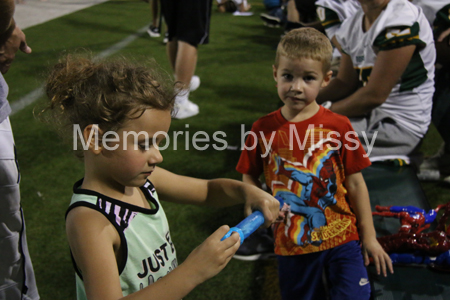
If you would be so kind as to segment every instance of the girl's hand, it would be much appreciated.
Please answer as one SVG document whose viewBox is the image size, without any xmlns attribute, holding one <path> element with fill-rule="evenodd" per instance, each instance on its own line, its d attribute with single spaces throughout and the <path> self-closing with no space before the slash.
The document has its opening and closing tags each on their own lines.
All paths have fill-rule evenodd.
<svg viewBox="0 0 450 300">
<path fill-rule="evenodd" d="M 245 188 L 245 214 L 250 215 L 254 210 L 258 210 L 262 212 L 264 216 L 265 220 L 264 226 L 268 227 L 276 221 L 279 215 L 280 207 L 280 202 L 268 193 L 252 185 L 247 185 Z"/>
<path fill-rule="evenodd" d="M 222 241 L 221 240 L 224 235 L 230 230 L 229 226 L 223 225 L 210 236 L 200 245 L 194 249 L 180 267 L 185 267 L 188 276 L 193 282 L 196 285 L 200 284 L 216 275 L 226 266 L 240 246 L 240 239 L 239 234 L 234 233 L 228 238 Z"/>
<path fill-rule="evenodd" d="M 387 275 L 387 270 L 388 268 L 391 274 L 394 274 L 392 262 L 388 254 L 384 250 L 377 240 L 375 238 L 371 238 L 366 240 L 363 239 L 362 244 L 362 252 L 364 257 L 365 265 L 368 266 L 370 262 L 369 256 L 372 257 L 378 276 L 382 270 L 384 277 L 388 276 Z"/>
</svg>

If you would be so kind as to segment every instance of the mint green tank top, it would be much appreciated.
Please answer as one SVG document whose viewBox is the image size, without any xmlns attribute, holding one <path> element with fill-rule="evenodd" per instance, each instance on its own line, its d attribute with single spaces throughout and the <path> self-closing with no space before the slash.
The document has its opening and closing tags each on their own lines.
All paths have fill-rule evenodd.
<svg viewBox="0 0 450 300">
<path fill-rule="evenodd" d="M 65 215 L 72 209 L 79 206 L 84 206 L 99 211 L 109 220 L 116 229 L 120 237 L 123 256 L 118 266 L 122 291 L 124 296 L 131 294 L 140 290 L 155 282 L 177 267 L 176 251 L 171 239 L 168 222 L 153 185 L 148 180 L 141 188 L 152 209 L 141 208 L 103 195 L 93 191 L 80 189 L 82 179 L 74 185 L 72 201 Z M 76 275 L 77 300 L 87 300 L 81 273 L 73 259 Z"/>
</svg>

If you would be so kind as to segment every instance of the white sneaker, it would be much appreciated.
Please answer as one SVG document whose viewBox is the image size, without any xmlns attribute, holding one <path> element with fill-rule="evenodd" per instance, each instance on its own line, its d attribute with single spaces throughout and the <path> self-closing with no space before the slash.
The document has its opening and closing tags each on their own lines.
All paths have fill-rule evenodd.
<svg viewBox="0 0 450 300">
<path fill-rule="evenodd" d="M 450 174 L 450 153 L 445 152 L 445 144 L 443 143 L 437 153 L 430 157 L 425 159 L 421 165 L 420 166 L 420 170 L 437 170 L 445 174 Z"/>
<path fill-rule="evenodd" d="M 190 110 L 194 111 L 196 111 L 194 110 L 199 111 L 199 106 L 188 99 L 185 104 L 189 107 Z"/>
<path fill-rule="evenodd" d="M 190 82 L 190 86 L 189 87 L 191 92 L 197 90 L 200 85 L 200 80 L 199 76 L 195 75 L 193 75 Z"/>
<path fill-rule="evenodd" d="M 147 34 L 148 33 L 150 37 L 160 37 L 160 31 L 158 27 L 155 27 L 152 25 L 151 24 L 147 30 Z"/>
<path fill-rule="evenodd" d="M 443 182 L 447 184 L 450 184 L 450 176 L 446 176 L 445 178 L 444 176 Z"/>
<path fill-rule="evenodd" d="M 175 106 L 175 115 L 172 117 L 175 119 L 183 119 L 191 117 L 197 115 L 199 112 L 199 106 L 188 100 L 182 105 L 176 103 Z"/>
</svg>

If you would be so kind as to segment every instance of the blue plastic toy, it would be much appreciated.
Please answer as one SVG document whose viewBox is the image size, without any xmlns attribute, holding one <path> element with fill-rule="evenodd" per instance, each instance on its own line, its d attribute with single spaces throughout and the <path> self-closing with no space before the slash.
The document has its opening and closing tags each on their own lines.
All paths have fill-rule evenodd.
<svg viewBox="0 0 450 300">
<path fill-rule="evenodd" d="M 240 243 L 242 244 L 244 240 L 260 227 L 260 226 L 264 224 L 264 218 L 263 214 L 259 211 L 255 211 L 234 227 L 233 226 L 221 240 L 223 240 L 230 237 L 233 232 L 237 232 L 240 236 Z M 276 198 L 280 203 L 280 210 L 283 206 L 284 202 L 282 198 L 276 197 Z"/>
<path fill-rule="evenodd" d="M 393 253 L 389 254 L 393 264 L 401 263 L 399 264 L 426 264 L 424 265 L 434 264 L 442 267 L 446 267 L 446 268 L 450 267 L 450 250 L 449 250 L 435 257 L 429 256 L 423 254 L 417 253 Z"/>
</svg>

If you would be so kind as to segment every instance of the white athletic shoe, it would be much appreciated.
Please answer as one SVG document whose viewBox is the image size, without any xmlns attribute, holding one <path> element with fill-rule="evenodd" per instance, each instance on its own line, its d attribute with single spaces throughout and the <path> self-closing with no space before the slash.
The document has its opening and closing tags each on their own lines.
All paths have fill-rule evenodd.
<svg viewBox="0 0 450 300">
<path fill-rule="evenodd" d="M 450 174 L 450 153 L 446 152 L 445 149 L 445 144 L 443 143 L 437 153 L 430 157 L 425 159 L 421 165 L 420 166 L 420 170 L 436 170 L 441 172 L 442 173 L 446 174 Z"/>
<path fill-rule="evenodd" d="M 195 111 L 199 111 L 199 106 L 188 99 L 185 104 L 188 106 L 190 110 Z"/>
<path fill-rule="evenodd" d="M 158 27 L 155 27 L 152 25 L 151 24 L 147 30 L 147 34 L 148 33 L 150 37 L 160 37 L 160 31 Z"/>
<path fill-rule="evenodd" d="M 186 101 L 186 102 L 181 105 L 182 104 L 179 104 L 175 103 L 175 115 L 172 117 L 175 119 L 183 119 L 191 117 L 197 115 L 199 112 L 199 106 L 189 100 Z"/>
<path fill-rule="evenodd" d="M 200 80 L 199 76 L 195 75 L 193 75 L 190 82 L 190 87 L 189 87 L 191 92 L 197 90 L 200 85 Z"/>
</svg>

